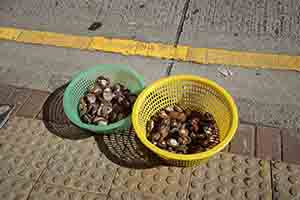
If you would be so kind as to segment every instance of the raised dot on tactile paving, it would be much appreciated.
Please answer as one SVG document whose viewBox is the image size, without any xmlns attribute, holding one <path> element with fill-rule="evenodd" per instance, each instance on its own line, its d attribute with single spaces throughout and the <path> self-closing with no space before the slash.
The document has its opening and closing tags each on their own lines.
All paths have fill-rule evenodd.
<svg viewBox="0 0 300 200">
<path fill-rule="evenodd" d="M 187 182 L 187 179 L 183 177 L 180 177 L 178 182 L 180 186 L 185 186 Z"/>
<path fill-rule="evenodd" d="M 287 165 L 286 167 L 289 172 L 294 172 L 295 171 L 295 167 L 294 167 L 291 165 Z"/>
<path fill-rule="evenodd" d="M 219 186 L 217 189 L 218 193 L 225 194 L 227 191 L 225 186 Z"/>
<path fill-rule="evenodd" d="M 279 192 L 279 185 L 277 184 L 276 183 L 273 187 L 275 192 Z"/>
<path fill-rule="evenodd" d="M 120 177 L 117 178 L 116 177 L 113 181 L 113 184 L 117 186 L 119 186 L 123 184 L 123 182 L 122 182 Z"/>
<path fill-rule="evenodd" d="M 102 178 L 103 181 L 108 181 L 110 178 L 110 176 L 108 175 L 103 175 Z"/>
<path fill-rule="evenodd" d="M 172 184 L 176 183 L 176 177 L 172 176 L 168 176 L 166 179 L 166 181 L 168 184 Z"/>
<path fill-rule="evenodd" d="M 135 176 L 136 175 L 136 171 L 134 170 L 129 170 L 129 175 L 131 176 Z"/>
<path fill-rule="evenodd" d="M 125 184 L 129 190 L 134 190 L 132 189 L 136 188 L 137 182 L 134 180 L 128 180 L 128 182 L 127 180 Z"/>
<path fill-rule="evenodd" d="M 161 186 L 157 184 L 155 184 L 150 187 L 150 191 L 153 193 L 160 193 Z"/>
<path fill-rule="evenodd" d="M 114 168 L 112 164 L 108 164 L 104 167 L 109 171 L 112 171 Z"/>
<path fill-rule="evenodd" d="M 224 175 L 219 175 L 218 178 L 219 181 L 224 184 L 228 182 L 228 178 Z"/>
<path fill-rule="evenodd" d="M 259 196 L 259 200 L 267 200 L 272 199 L 272 195 L 271 192 L 266 192 L 264 193 Z"/>
<path fill-rule="evenodd" d="M 56 192 L 56 196 L 61 199 L 64 199 L 65 193 L 63 190 L 59 190 Z"/>
<path fill-rule="evenodd" d="M 291 184 L 295 184 L 297 181 L 297 177 L 295 176 L 289 176 L 288 179 Z"/>
<path fill-rule="evenodd" d="M 244 180 L 244 182 L 247 186 L 251 186 L 253 182 L 252 179 L 253 178 L 247 177 L 245 178 L 244 178 L 243 182 Z"/>
<path fill-rule="evenodd" d="M 65 177 L 64 184 L 65 185 L 69 185 L 71 182 L 71 178 L 67 177 L 66 179 Z"/>
<path fill-rule="evenodd" d="M 245 163 L 249 165 L 253 165 L 257 164 L 257 161 L 253 159 L 247 158 L 245 159 Z"/>
<path fill-rule="evenodd" d="M 81 200 L 90 200 L 92 196 L 93 195 L 87 193 L 85 194 L 81 197 Z"/>
<path fill-rule="evenodd" d="M 204 195 L 201 200 L 210 200 L 209 196 L 208 195 Z"/>
<path fill-rule="evenodd" d="M 266 162 L 267 161 L 262 160 L 259 160 L 258 162 L 261 167 L 265 166 Z"/>
<path fill-rule="evenodd" d="M 199 188 L 201 185 L 201 181 L 197 180 L 193 180 L 192 182 L 191 180 L 191 187 L 194 188 Z"/>
<path fill-rule="evenodd" d="M 90 166 L 92 162 L 88 160 L 85 160 L 84 163 L 85 166 L 89 167 Z"/>
<path fill-rule="evenodd" d="M 280 176 L 278 174 L 274 174 L 273 177 L 276 181 L 279 181 L 280 180 Z"/>
<path fill-rule="evenodd" d="M 189 169 L 190 168 L 182 168 L 181 171 L 182 174 L 184 175 L 188 173 Z"/>
<path fill-rule="evenodd" d="M 262 178 L 266 177 L 268 174 L 269 173 L 265 170 L 260 170 L 259 172 L 259 176 Z"/>
<path fill-rule="evenodd" d="M 158 173 L 157 173 L 153 176 L 153 180 L 156 181 L 161 181 L 162 178 L 160 174 Z"/>
<path fill-rule="evenodd" d="M 233 188 L 231 191 L 231 195 L 235 198 L 237 198 L 241 196 L 241 190 L 237 188 Z"/>
<path fill-rule="evenodd" d="M 142 183 L 142 182 L 137 185 L 137 186 L 139 190 L 143 192 L 147 191 L 149 187 L 144 183 Z"/>
<path fill-rule="evenodd" d="M 199 195 L 197 193 L 191 192 L 189 195 L 189 200 L 198 200 L 199 199 Z"/>
<path fill-rule="evenodd" d="M 296 187 L 291 187 L 289 191 L 289 192 L 292 196 L 296 196 L 298 193 Z"/>
<path fill-rule="evenodd" d="M 169 172 L 174 173 L 176 172 L 176 168 L 174 167 L 168 167 Z"/>
<path fill-rule="evenodd" d="M 162 193 L 166 196 L 170 196 L 171 195 L 175 192 L 176 192 L 176 187 L 168 186 L 165 188 L 164 188 Z"/>
<path fill-rule="evenodd" d="M 205 183 L 203 186 L 204 191 L 208 192 L 212 190 L 214 188 L 212 184 L 210 183 Z"/>
<path fill-rule="evenodd" d="M 257 193 L 253 191 L 248 191 L 245 193 L 245 197 L 248 199 L 256 199 L 256 197 Z"/>
<path fill-rule="evenodd" d="M 76 187 L 80 187 L 82 184 L 83 183 L 79 181 L 75 181 L 77 182 L 74 182 L 74 186 Z"/>
<path fill-rule="evenodd" d="M 183 192 L 178 191 L 177 193 L 176 191 L 176 195 L 177 199 L 184 199 L 185 195 Z"/>
<path fill-rule="evenodd" d="M 255 171 L 255 169 L 251 168 L 246 168 L 245 170 L 245 174 L 249 176 L 251 176 Z"/>
<path fill-rule="evenodd" d="M 192 173 L 193 176 L 200 176 L 202 171 L 200 170 L 202 169 L 199 168 L 195 169 Z"/>
<path fill-rule="evenodd" d="M 119 199 L 119 196 L 121 192 L 117 190 L 111 190 L 109 193 L 109 197 L 111 197 L 113 199 Z"/>
<path fill-rule="evenodd" d="M 121 199 L 124 200 L 132 200 L 130 193 L 126 192 L 123 192 L 121 195 Z"/>
<path fill-rule="evenodd" d="M 231 180 L 233 184 L 237 184 L 241 182 L 241 178 L 236 176 L 233 176 L 231 179 Z"/>
<path fill-rule="evenodd" d="M 263 190 L 266 188 L 267 184 L 265 182 L 261 182 L 260 184 L 259 182 L 259 187 L 262 191 Z"/>
<path fill-rule="evenodd" d="M 94 190 L 95 186 L 94 188 L 94 184 L 90 183 L 89 182 L 86 186 L 86 189 L 89 191 Z"/>
<path fill-rule="evenodd" d="M 280 169 L 281 167 L 281 163 L 278 161 L 274 161 L 273 163 L 273 167 L 277 169 Z"/>
<path fill-rule="evenodd" d="M 219 165 L 219 169 L 222 171 L 226 170 L 227 167 L 229 167 L 225 164 L 227 163 L 220 163 Z"/>
</svg>

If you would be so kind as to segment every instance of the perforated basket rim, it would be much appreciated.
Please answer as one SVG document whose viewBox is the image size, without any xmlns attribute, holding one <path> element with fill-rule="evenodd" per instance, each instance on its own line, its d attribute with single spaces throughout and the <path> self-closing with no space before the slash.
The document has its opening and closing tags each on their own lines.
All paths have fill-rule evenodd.
<svg viewBox="0 0 300 200">
<path fill-rule="evenodd" d="M 237 107 L 233 99 L 229 93 L 225 89 L 214 82 L 205 78 L 199 76 L 189 75 L 184 74 L 182 75 L 175 75 L 160 79 L 144 89 L 142 93 L 138 97 L 134 105 L 132 115 L 132 123 L 138 137 L 143 144 L 152 151 L 157 154 L 164 159 L 185 161 L 200 160 L 206 159 L 221 151 L 232 139 L 237 129 L 238 125 L 238 112 Z M 155 91 L 155 88 L 157 88 L 172 80 L 177 81 L 194 81 L 199 82 L 209 87 L 219 94 L 221 94 L 227 102 L 229 106 L 229 109 L 232 114 L 232 118 L 230 127 L 227 135 L 222 142 L 221 142 L 213 148 L 207 151 L 199 153 L 191 154 L 179 154 L 168 152 L 170 151 L 163 150 L 151 143 L 146 137 L 146 135 L 143 135 L 143 129 L 139 125 L 138 118 L 138 114 L 139 110 L 143 103 L 145 98 L 150 94 L 148 93 Z"/>
<path fill-rule="evenodd" d="M 134 70 L 128 66 L 126 65 L 118 65 L 103 64 L 99 65 L 96 65 L 85 70 L 79 72 L 75 75 L 73 76 L 66 89 L 65 90 L 63 98 L 63 103 L 64 111 L 69 120 L 74 124 L 81 128 L 92 131 L 95 133 L 107 133 L 107 131 L 113 130 L 121 127 L 130 122 L 131 115 L 130 115 L 123 119 L 117 122 L 107 125 L 104 126 L 94 125 L 83 123 L 80 119 L 79 121 L 74 119 L 72 115 L 73 106 L 75 106 L 68 103 L 68 99 L 70 99 L 72 95 L 71 94 L 72 91 L 77 82 L 83 78 L 88 76 L 90 73 L 97 72 L 103 68 L 113 68 L 117 69 L 117 68 L 128 71 L 131 74 L 135 77 L 139 84 L 140 90 L 142 90 L 145 86 L 144 78 Z M 138 92 L 140 91 L 136 91 L 134 92 Z"/>
</svg>

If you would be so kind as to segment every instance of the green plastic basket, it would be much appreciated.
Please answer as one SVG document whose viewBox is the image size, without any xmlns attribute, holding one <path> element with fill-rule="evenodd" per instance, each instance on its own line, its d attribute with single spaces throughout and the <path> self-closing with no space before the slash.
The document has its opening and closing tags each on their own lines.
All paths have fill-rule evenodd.
<svg viewBox="0 0 300 200">
<path fill-rule="evenodd" d="M 140 75 L 129 67 L 121 65 L 98 65 L 81 72 L 74 76 L 72 80 L 67 87 L 64 93 L 63 103 L 64 111 L 71 122 L 81 128 L 97 133 L 111 133 L 120 130 L 129 128 L 131 121 L 130 122 L 131 116 L 129 116 L 117 122 L 104 126 L 94 125 L 83 123 L 80 118 L 79 113 L 78 106 L 80 97 L 84 95 L 88 89 L 95 81 L 98 76 L 102 75 L 111 79 L 112 83 L 120 83 L 126 86 L 132 92 L 136 94 L 140 93 L 143 89 L 145 85 L 144 80 L 141 75 Z"/>
</svg>

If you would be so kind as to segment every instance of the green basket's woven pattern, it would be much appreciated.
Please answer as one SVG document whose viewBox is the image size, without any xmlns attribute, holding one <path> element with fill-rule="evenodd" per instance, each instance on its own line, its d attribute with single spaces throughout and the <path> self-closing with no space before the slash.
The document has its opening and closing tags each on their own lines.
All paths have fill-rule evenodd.
<svg viewBox="0 0 300 200">
<path fill-rule="evenodd" d="M 67 87 L 65 91 L 63 100 L 64 110 L 66 114 L 70 121 L 79 127 L 96 133 L 110 133 L 117 129 L 119 130 L 128 128 L 130 125 L 130 116 L 124 119 L 112 124 L 106 126 L 102 126 L 92 125 L 84 123 L 80 120 L 78 108 L 79 101 L 80 97 L 84 95 L 88 88 L 93 84 L 95 80 L 98 76 L 102 75 L 111 79 L 113 83 L 120 83 L 124 85 L 129 88 L 131 92 L 137 94 L 142 91 L 145 85 L 143 78 L 136 72 L 130 68 L 125 66 L 115 65 L 98 65 L 83 72 L 81 72 L 74 77 Z"/>
</svg>

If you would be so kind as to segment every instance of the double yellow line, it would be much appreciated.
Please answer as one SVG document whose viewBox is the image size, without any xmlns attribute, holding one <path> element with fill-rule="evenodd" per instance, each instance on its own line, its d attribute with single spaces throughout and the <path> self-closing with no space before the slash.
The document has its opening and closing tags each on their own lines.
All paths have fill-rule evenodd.
<svg viewBox="0 0 300 200">
<path fill-rule="evenodd" d="M 278 54 L 272 54 L 248 52 L 206 48 L 196 48 L 188 46 L 184 46 L 180 45 L 176 47 L 167 44 L 146 42 L 123 39 L 112 39 L 98 36 L 94 37 L 82 36 L 57 33 L 27 30 L 5 27 L 0 27 L 0 39 L 8 40 L 25 43 L 44 45 L 56 46 L 60 47 L 81 49 L 95 51 L 100 51 L 118 53 L 125 55 L 135 55 L 160 58 L 191 62 L 203 64 L 218 64 L 256 68 L 263 68 L 289 70 L 300 70 L 300 56 L 294 56 Z"/>
</svg>

